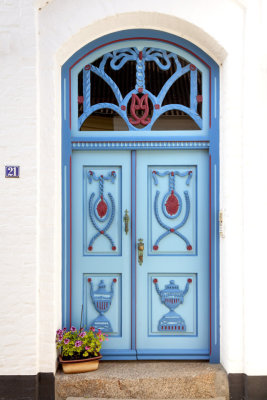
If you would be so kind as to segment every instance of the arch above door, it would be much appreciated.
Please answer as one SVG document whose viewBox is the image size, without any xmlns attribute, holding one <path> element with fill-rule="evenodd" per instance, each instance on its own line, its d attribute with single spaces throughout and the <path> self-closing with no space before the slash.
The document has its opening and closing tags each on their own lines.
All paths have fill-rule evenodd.
<svg viewBox="0 0 267 400">
<path fill-rule="evenodd" d="M 213 60 L 193 44 L 170 34 L 149 30 L 128 30 L 105 36 L 87 45 L 72 56 L 62 67 L 62 103 L 63 247 L 63 321 L 67 325 L 77 321 L 82 303 L 84 308 L 84 322 L 91 324 L 100 320 L 97 316 L 99 311 L 94 304 L 94 293 L 98 291 L 92 288 L 92 281 L 108 293 L 106 287 L 116 280 L 116 304 L 110 312 L 117 328 L 108 331 L 111 335 L 110 345 L 105 354 L 109 358 L 144 358 L 209 359 L 215 362 L 219 361 L 219 244 L 218 240 L 219 180 L 219 67 Z M 191 288 L 188 330 L 183 317 L 178 323 L 174 305 L 169 307 L 173 320 L 168 323 L 162 316 L 166 297 L 157 282 L 175 293 L 168 302 L 186 302 L 180 292 L 182 287 L 189 293 Z M 149 272 L 144 277 L 138 273 L 137 236 L 142 232 L 145 237 L 146 248 L 144 258 Z M 136 75 L 124 92 L 115 84 L 114 71 L 119 71 L 128 64 L 131 78 L 134 65 Z M 152 74 L 152 63 L 159 72 L 173 69 L 160 86 L 156 77 L 156 95 L 153 91 L 146 73 Z M 121 260 L 121 268 L 110 270 L 102 265 L 109 250 L 102 254 L 100 249 L 107 239 L 111 246 L 110 263 L 114 262 L 114 256 Z M 142 303 L 147 302 L 146 324 L 142 334 L 148 336 L 140 340 L 137 326 L 143 323 L 138 311 L 138 296 Z M 185 104 L 181 104 L 182 95 L 174 104 L 175 92 L 164 105 L 164 100 L 176 81 L 184 77 L 184 84 L 176 87 L 176 92 L 184 88 Z M 103 118 L 109 119 L 115 112 L 123 122 L 125 129 L 105 129 Z M 126 202 L 130 211 L 131 230 L 130 241 L 123 235 L 123 215 Z M 156 256 L 168 257 L 174 264 L 168 264 L 167 270 L 161 270 L 156 265 Z M 104 193 L 104 181 L 109 182 L 109 176 L 118 183 L 117 192 Z M 169 187 L 166 192 L 165 183 L 158 187 L 163 194 L 154 191 L 153 185 L 159 181 L 156 175 L 169 179 Z M 142 201 L 139 193 L 146 193 L 147 212 L 138 214 Z M 101 88 L 101 78 L 106 83 L 92 105 L 92 89 Z M 174 185 L 183 185 L 182 177 L 187 175 L 187 189 L 176 190 Z M 97 117 L 101 125 L 88 121 L 95 111 L 99 111 Z M 159 130 L 153 130 L 161 114 L 165 118 Z M 90 185 L 93 179 L 102 183 L 101 190 Z M 113 213 L 112 228 L 104 226 L 106 217 L 110 219 Z M 206 272 L 202 276 L 198 264 L 198 256 Z M 94 255 L 93 241 L 102 242 Z M 147 221 L 147 230 L 140 228 L 140 220 Z M 158 200 L 162 202 L 162 209 L 158 212 L 155 205 Z M 96 75 L 100 80 L 92 86 L 92 75 Z M 155 310 L 155 303 L 163 309 L 159 316 Z M 137 292 L 145 280 L 144 294 Z M 114 161 L 120 158 L 119 153 L 124 160 L 122 165 Z M 174 122 L 170 122 L 170 113 L 174 109 Z M 157 250 L 162 239 L 163 254 Z M 84 262 L 84 267 L 75 278 L 75 274 Z M 129 290 L 129 299 L 121 295 Z M 125 83 L 126 71 L 119 84 Z M 181 124 L 181 114 L 188 125 Z M 130 253 L 128 261 L 123 259 L 126 253 Z M 99 190 L 99 200 L 93 201 L 96 195 Z M 129 191 L 124 200 L 122 191 Z M 194 269 L 188 268 L 195 259 Z M 100 257 L 101 263 L 95 263 L 96 257 Z M 127 174 L 129 183 L 122 181 Z M 127 262 L 129 271 L 124 276 Z M 184 223 L 192 224 L 190 230 Z M 121 126 L 117 121 L 112 127 Z M 173 342 L 165 346 L 167 339 Z M 90 319 L 90 311 L 94 317 Z"/>
</svg>

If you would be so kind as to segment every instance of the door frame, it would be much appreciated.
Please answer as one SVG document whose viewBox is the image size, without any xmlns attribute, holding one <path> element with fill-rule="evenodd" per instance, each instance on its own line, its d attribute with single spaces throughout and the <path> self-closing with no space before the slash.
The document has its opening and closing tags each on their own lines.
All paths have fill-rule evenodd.
<svg viewBox="0 0 267 400">
<path fill-rule="evenodd" d="M 219 262 L 220 258 L 219 239 L 219 110 L 219 66 L 207 54 L 190 42 L 171 34 L 154 30 L 139 29 L 116 32 L 102 37 L 88 44 L 76 52 L 62 67 L 62 214 L 62 322 L 64 326 L 71 326 L 72 258 L 72 240 L 71 195 L 72 191 L 71 176 L 71 169 L 72 151 L 87 150 L 126 150 L 180 149 L 208 149 L 209 153 L 209 272 L 210 276 L 209 287 L 210 353 L 208 359 L 214 363 L 220 362 L 219 295 Z M 119 138 L 111 132 L 104 137 L 99 138 L 94 133 L 72 136 L 71 105 L 71 69 L 85 57 L 106 46 L 129 40 L 152 40 L 172 45 L 187 52 L 195 57 L 207 67 L 209 72 L 209 120 L 207 132 L 188 136 L 184 132 L 170 131 L 159 139 L 151 134 L 136 135 L 126 136 L 122 132 Z M 133 302 L 132 319 L 132 349 L 135 349 L 135 302 Z M 131 256 L 132 270 L 132 278 L 135 282 L 134 266 L 136 257 L 134 249 Z M 175 359 L 202 359 L 207 357 L 179 356 Z M 132 205 L 135 205 L 135 185 L 132 185 Z M 132 156 L 132 167 L 135 171 L 136 163 L 136 157 Z M 132 238 L 136 237 L 135 224 L 132 224 Z M 132 243 L 132 248 L 136 249 L 135 243 Z M 128 358 L 122 354 L 122 358 Z"/>
</svg>

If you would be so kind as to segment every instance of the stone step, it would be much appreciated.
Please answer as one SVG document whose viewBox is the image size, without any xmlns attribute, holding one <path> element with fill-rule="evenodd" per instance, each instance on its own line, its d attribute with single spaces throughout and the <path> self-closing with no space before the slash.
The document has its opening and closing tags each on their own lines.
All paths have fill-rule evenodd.
<svg viewBox="0 0 267 400">
<path fill-rule="evenodd" d="M 168 399 L 185 400 L 229 400 L 229 392 L 227 374 L 221 365 L 217 364 L 211 364 L 207 362 L 163 361 L 101 361 L 97 371 L 80 374 L 65 374 L 61 371 L 57 372 L 56 377 L 56 383 L 55 387 L 57 400 L 84 399 L 128 399 L 151 399 L 164 400 Z"/>
<path fill-rule="evenodd" d="M 69 397 L 65 400 L 88 400 L 88 397 Z M 200 400 L 225 400 L 225 397 L 215 397 L 217 398 L 201 399 L 197 399 Z M 90 398 L 90 400 L 109 400 L 109 398 L 101 398 L 97 397 L 99 398 Z M 151 399 L 145 399 L 148 400 L 167 400 L 165 399 L 153 399 L 149 398 Z M 186 399 L 182 398 L 184 399 L 175 399 L 178 400 L 197 400 L 195 399 Z M 127 398 L 129 399 L 123 399 L 126 400 L 139 400 L 141 399 L 136 399 L 130 398 L 132 399 Z M 120 400 L 122 399 L 116 398 L 112 400 Z M 171 399 L 166 399 L 169 400 L 173 400 Z"/>
<path fill-rule="evenodd" d="M 65 400 L 88 400 L 88 397 L 69 397 Z M 218 397 L 214 398 L 198 399 L 199 400 L 224 400 L 227 398 L 223 397 Z M 90 400 L 109 400 L 109 398 L 101 398 L 97 397 L 99 398 L 90 398 Z M 153 399 L 149 398 L 151 399 L 145 399 L 148 400 L 167 400 L 165 399 Z M 182 398 L 184 399 L 175 399 L 178 400 L 197 400 L 195 399 L 186 399 Z M 141 399 L 136 399 L 130 398 L 132 399 L 127 398 L 129 399 L 123 399 L 126 400 L 139 400 Z M 120 400 L 122 399 L 116 398 L 112 400 Z M 166 399 L 169 400 L 173 400 L 171 399 Z"/>
</svg>

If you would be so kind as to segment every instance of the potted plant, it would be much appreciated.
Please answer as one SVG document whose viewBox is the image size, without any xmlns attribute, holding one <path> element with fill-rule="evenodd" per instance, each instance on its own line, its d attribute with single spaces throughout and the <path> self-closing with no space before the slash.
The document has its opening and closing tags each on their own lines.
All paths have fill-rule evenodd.
<svg viewBox="0 0 267 400">
<path fill-rule="evenodd" d="M 106 335 L 101 332 L 101 330 L 95 330 L 94 326 L 87 330 L 81 328 L 78 330 L 72 326 L 68 331 L 67 328 L 57 330 L 56 335 L 56 345 L 57 349 L 61 349 L 61 355 L 59 355 L 59 360 L 62 365 L 64 373 L 76 373 L 92 371 L 98 369 L 99 361 L 102 357 L 100 354 L 100 350 L 102 346 L 102 342 L 107 339 Z"/>
</svg>

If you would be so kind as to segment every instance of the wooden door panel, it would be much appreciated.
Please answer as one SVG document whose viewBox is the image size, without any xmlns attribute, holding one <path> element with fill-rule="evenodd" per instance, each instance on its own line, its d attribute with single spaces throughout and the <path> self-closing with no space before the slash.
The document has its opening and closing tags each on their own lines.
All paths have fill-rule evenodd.
<svg viewBox="0 0 267 400">
<path fill-rule="evenodd" d="M 121 255 L 121 248 L 122 226 L 121 222 L 122 212 L 121 207 L 122 185 L 121 176 L 122 172 L 120 166 L 109 165 L 104 167 L 99 165 L 93 166 L 84 166 L 83 170 L 84 188 L 84 228 L 85 230 L 84 255 L 102 255 L 116 256 Z M 99 163 L 103 160 L 99 159 Z"/>
<path fill-rule="evenodd" d="M 148 176 L 147 176 L 149 188 L 148 193 L 149 215 L 148 225 L 149 229 L 149 255 L 174 255 L 195 255 L 197 250 L 196 233 L 196 208 L 197 198 L 196 194 L 197 168 L 193 165 L 169 165 L 165 166 L 159 165 L 148 166 Z"/>
<path fill-rule="evenodd" d="M 145 248 L 142 266 L 137 263 L 136 299 L 137 305 L 137 353 L 141 358 L 152 357 L 154 348 L 155 357 L 166 354 L 173 349 L 176 354 L 208 354 L 209 348 L 209 210 L 208 195 L 209 191 L 208 168 L 208 151 L 170 150 L 166 151 L 140 151 L 137 155 L 137 198 L 136 202 L 137 216 L 137 239 L 143 237 Z"/>
<path fill-rule="evenodd" d="M 125 208 L 131 213 L 130 193 L 131 189 L 130 152 L 115 152 L 74 151 L 72 159 L 72 271 L 71 275 L 72 287 L 72 324 L 79 328 L 82 308 L 83 305 L 83 318 L 82 325 L 88 327 L 92 326 L 107 333 L 110 338 L 103 346 L 103 354 L 126 352 L 131 350 L 131 237 L 124 232 L 123 215 Z"/>
</svg>

